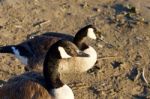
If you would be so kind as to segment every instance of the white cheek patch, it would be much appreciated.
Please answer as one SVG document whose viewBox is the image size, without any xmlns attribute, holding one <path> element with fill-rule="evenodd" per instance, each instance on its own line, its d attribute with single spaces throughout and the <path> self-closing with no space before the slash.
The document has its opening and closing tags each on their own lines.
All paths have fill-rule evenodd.
<svg viewBox="0 0 150 99">
<path fill-rule="evenodd" d="M 96 39 L 96 34 L 95 36 L 94 29 L 93 28 L 89 28 L 88 31 L 87 36 L 92 39 Z"/>
<path fill-rule="evenodd" d="M 23 64 L 27 65 L 28 63 L 28 59 L 27 58 L 20 55 L 19 50 L 18 51 L 15 47 L 11 47 L 15 55 Z"/>
<path fill-rule="evenodd" d="M 63 47 L 58 47 L 59 53 L 60 51 L 61 58 L 70 58 L 71 56 L 67 54 Z"/>
</svg>

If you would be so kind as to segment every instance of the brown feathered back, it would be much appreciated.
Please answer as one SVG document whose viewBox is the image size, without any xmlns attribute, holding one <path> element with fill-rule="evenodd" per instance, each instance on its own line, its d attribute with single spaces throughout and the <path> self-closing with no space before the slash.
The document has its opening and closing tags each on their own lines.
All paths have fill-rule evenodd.
<svg viewBox="0 0 150 99">
<path fill-rule="evenodd" d="M 24 79 L 19 82 L 21 83 L 15 82 L 4 85 L 1 89 L 0 87 L 0 99 L 53 99 L 52 96 L 50 96 L 47 90 L 39 84 L 29 80 Z"/>
</svg>

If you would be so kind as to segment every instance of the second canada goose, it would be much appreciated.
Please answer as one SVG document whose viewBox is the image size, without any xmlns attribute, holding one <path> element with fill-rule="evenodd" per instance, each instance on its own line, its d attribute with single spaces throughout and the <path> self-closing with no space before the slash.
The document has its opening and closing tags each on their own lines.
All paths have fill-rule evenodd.
<svg viewBox="0 0 150 99">
<path fill-rule="evenodd" d="M 43 60 L 47 51 L 50 47 L 53 44 L 62 38 L 55 36 L 56 37 L 45 35 L 40 35 L 26 41 L 17 45 L 13 45 L 0 47 L 0 53 L 10 53 L 15 55 L 22 63 L 26 65 L 25 69 L 27 70 L 40 71 L 42 70 L 41 67 L 42 62 L 43 64 Z M 89 38 L 94 39 L 96 39 L 96 35 L 97 31 L 95 27 L 92 25 L 87 25 L 79 30 L 76 34 L 72 42 L 74 42 L 79 49 L 83 51 L 89 55 L 89 57 L 84 59 L 84 61 L 80 60 L 76 63 L 82 63 L 80 65 L 82 69 L 81 71 L 79 70 L 77 71 L 81 72 L 84 72 L 91 68 L 92 68 L 95 63 L 97 59 L 97 53 L 93 47 L 85 43 L 85 40 L 88 40 Z M 69 38 L 68 40 L 70 40 Z"/>
<path fill-rule="evenodd" d="M 5 85 L 0 88 L 0 99 L 74 99 L 74 95 L 70 87 L 63 83 L 60 78 L 59 70 L 59 66 L 63 65 L 62 64 L 60 61 L 62 60 L 67 62 L 70 58 L 79 56 L 82 57 L 86 56 L 87 55 L 83 53 L 76 50 L 76 46 L 70 42 L 68 41 L 64 41 L 60 40 L 51 46 L 51 47 L 47 53 L 47 54 L 44 61 L 43 72 L 44 77 L 43 77 L 39 74 L 35 72 L 29 72 L 16 77 L 9 80 L 8 81 Z M 45 85 L 44 87 L 40 82 L 41 82 L 39 79 L 43 80 Z M 28 75 L 32 75 L 31 77 Z M 71 47 L 68 47 L 69 46 Z"/>
<path fill-rule="evenodd" d="M 95 49 L 91 46 L 86 43 L 86 41 L 88 41 L 90 39 L 96 40 L 97 39 L 96 35 L 98 31 L 97 30 L 93 25 L 88 25 L 84 27 L 79 30 L 76 34 L 73 40 L 74 44 L 76 44 L 79 49 L 85 53 L 89 55 L 89 57 L 87 58 L 81 58 L 84 59 L 80 62 L 82 63 L 81 65 L 82 67 L 80 68 L 82 68 L 81 72 L 84 72 L 88 70 L 93 67 L 97 60 L 97 53 Z"/>
</svg>

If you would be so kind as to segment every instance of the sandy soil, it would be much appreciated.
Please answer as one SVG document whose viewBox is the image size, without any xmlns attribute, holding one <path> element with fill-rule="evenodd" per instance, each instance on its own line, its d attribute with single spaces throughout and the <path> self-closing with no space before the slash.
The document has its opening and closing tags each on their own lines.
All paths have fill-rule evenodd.
<svg viewBox="0 0 150 99">
<path fill-rule="evenodd" d="M 76 99 L 145 99 L 150 98 L 150 84 L 149 86 L 150 78 L 150 30 L 150 0 L 0 0 L 0 45 L 16 44 L 26 40 L 28 36 L 33 35 L 31 34 L 38 35 L 47 32 L 54 32 L 70 34 L 74 35 L 80 28 L 88 24 L 94 24 L 98 29 L 101 33 L 100 36 L 102 38 L 91 45 L 97 50 L 98 56 L 98 61 L 93 69 L 84 74 L 73 76 L 75 75 L 70 75 L 66 80 L 67 84 L 72 87 Z M 4 54 L 0 54 L 0 82 L 9 78 L 13 76 L 18 75 L 24 72 L 22 64 L 12 55 Z"/>
</svg>

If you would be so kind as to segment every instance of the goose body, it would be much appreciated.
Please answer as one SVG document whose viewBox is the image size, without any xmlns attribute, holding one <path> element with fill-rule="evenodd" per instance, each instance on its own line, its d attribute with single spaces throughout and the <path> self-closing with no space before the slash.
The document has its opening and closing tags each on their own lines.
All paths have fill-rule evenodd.
<svg viewBox="0 0 150 99">
<path fill-rule="evenodd" d="M 19 82 L 20 85 L 19 86 L 17 82 L 12 82 L 14 83 L 4 85 L 1 89 L 0 87 L 0 99 L 53 99 L 52 96 L 50 96 L 47 90 L 39 84 L 34 82 L 35 81 L 26 80 L 26 81 L 24 80 Z M 30 92 L 32 93 L 29 93 Z M 46 98 L 43 98 L 44 97 Z"/>
<path fill-rule="evenodd" d="M 63 61 L 69 62 L 68 59 L 70 59 L 74 57 L 84 57 L 85 53 L 77 51 L 75 45 L 68 41 L 63 41 L 61 40 L 52 45 L 52 46 L 48 51 L 45 58 L 43 66 L 43 76 L 39 73 L 32 71 L 34 72 L 28 72 L 13 78 L 9 79 L 7 83 L 3 85 L 0 89 L 0 99 L 74 99 L 74 95 L 73 92 L 70 87 L 63 83 L 60 78 L 59 69 L 60 67 L 58 66 L 64 65 L 60 62 L 63 58 Z M 69 48 L 67 47 L 70 46 Z M 54 55 L 55 53 L 55 57 Z"/>
<path fill-rule="evenodd" d="M 53 44 L 62 38 L 58 36 L 55 37 L 50 35 L 39 35 L 41 36 L 36 36 L 24 42 L 17 45 L 13 45 L 0 47 L 0 53 L 10 53 L 15 55 L 22 63 L 26 65 L 25 69 L 31 71 L 37 71 L 41 72 L 42 71 L 42 67 L 41 65 L 43 62 L 43 60 L 47 51 L 52 45 Z M 96 39 L 96 34 L 97 30 L 91 25 L 87 25 L 79 30 L 76 34 L 73 40 L 65 38 L 62 39 L 64 39 L 72 41 L 79 49 L 83 51 L 87 54 L 89 55 L 89 57 L 83 58 L 84 57 L 77 59 L 73 59 L 77 61 L 75 62 L 73 62 L 77 67 L 74 71 L 82 72 L 86 72 L 89 69 L 93 67 L 97 59 L 97 53 L 93 47 L 85 43 L 85 40 L 92 39 Z M 67 69 L 63 68 L 62 70 L 66 71 Z M 79 65 L 78 64 L 80 63 L 80 68 L 78 68 Z M 78 69 L 80 70 L 77 70 Z"/>
</svg>

